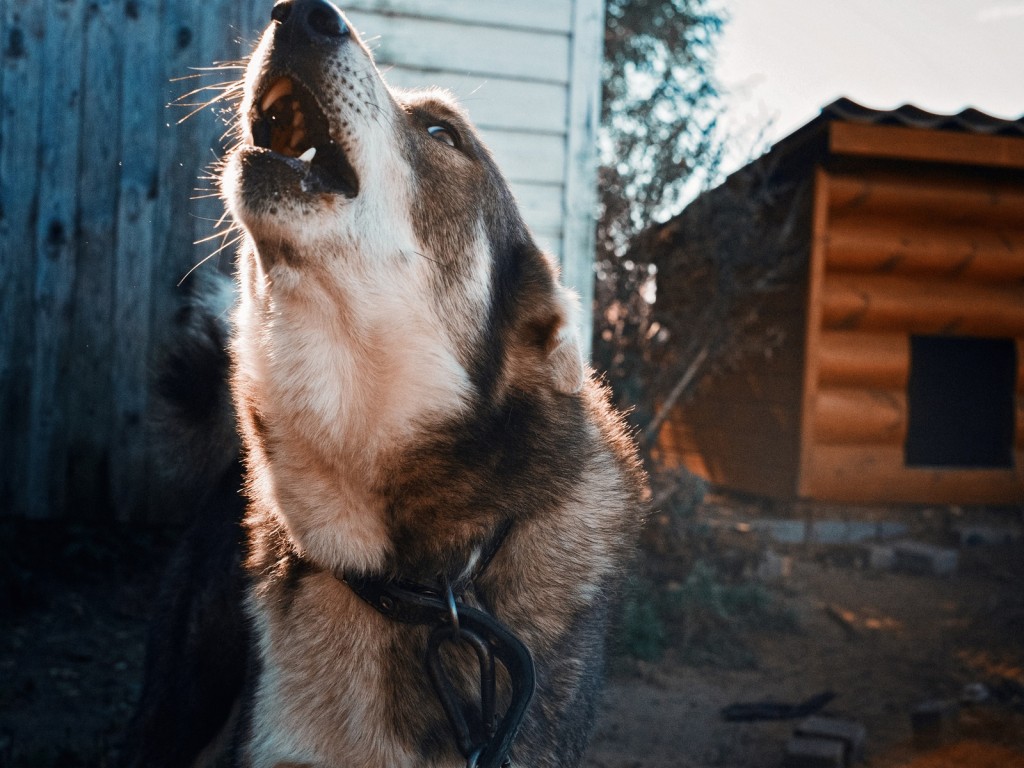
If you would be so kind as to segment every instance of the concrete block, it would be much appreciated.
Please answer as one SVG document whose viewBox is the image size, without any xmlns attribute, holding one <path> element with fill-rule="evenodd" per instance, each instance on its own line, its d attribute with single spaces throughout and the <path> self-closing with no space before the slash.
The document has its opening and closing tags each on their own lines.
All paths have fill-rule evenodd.
<svg viewBox="0 0 1024 768">
<path fill-rule="evenodd" d="M 1008 526 L 963 524 L 955 527 L 959 537 L 960 546 L 995 546 L 1012 544 L 1022 539 L 1022 532 L 1020 528 Z"/>
<path fill-rule="evenodd" d="M 956 701 L 948 700 L 927 700 L 916 706 L 911 713 L 911 724 L 915 745 L 920 748 L 931 748 L 956 735 L 959 715 L 959 706 Z"/>
<path fill-rule="evenodd" d="M 889 521 L 883 521 L 877 524 L 877 536 L 882 539 L 889 539 L 907 535 L 908 530 L 908 526 L 904 523 Z"/>
<path fill-rule="evenodd" d="M 756 575 L 760 581 L 771 584 L 786 581 L 792 574 L 792 557 L 781 555 L 768 548 L 764 553 L 758 565 Z"/>
<path fill-rule="evenodd" d="M 894 546 L 897 568 L 908 572 L 947 576 L 956 572 L 958 564 L 958 554 L 956 550 L 936 546 L 914 541 L 897 542 Z"/>
<path fill-rule="evenodd" d="M 817 543 L 828 544 L 841 544 L 848 542 L 848 526 L 846 522 L 835 520 L 818 520 L 811 523 L 810 540 Z"/>
<path fill-rule="evenodd" d="M 896 556 L 894 548 L 890 546 L 880 545 L 871 545 L 868 550 L 868 564 L 871 569 L 878 570 L 892 570 L 896 564 Z"/>
<path fill-rule="evenodd" d="M 812 716 L 800 723 L 795 730 L 795 735 L 799 736 L 830 739 L 841 742 L 844 747 L 844 765 L 849 766 L 864 759 L 865 745 L 867 734 L 865 726 L 859 722 L 849 719 L 818 716 Z"/>
<path fill-rule="evenodd" d="M 847 523 L 847 541 L 850 543 L 861 543 L 874 538 L 879 535 L 879 525 L 873 522 L 851 521 Z"/>
<path fill-rule="evenodd" d="M 795 735 L 788 740 L 782 764 L 783 768 L 845 768 L 845 747 L 841 741 L 823 738 L 799 736 Z"/>
<path fill-rule="evenodd" d="M 756 520 L 753 525 L 756 530 L 765 532 L 774 540 L 780 543 L 801 543 L 805 541 L 806 535 L 806 526 L 804 521 L 800 520 L 776 519 Z"/>
</svg>

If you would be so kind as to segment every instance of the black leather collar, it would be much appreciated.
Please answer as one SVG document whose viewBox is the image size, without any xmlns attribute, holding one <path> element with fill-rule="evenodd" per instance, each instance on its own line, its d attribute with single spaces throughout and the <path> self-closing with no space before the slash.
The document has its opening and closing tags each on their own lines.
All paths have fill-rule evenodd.
<svg viewBox="0 0 1024 768">
<path fill-rule="evenodd" d="M 477 590 L 475 582 L 486 569 L 504 541 L 511 526 L 507 523 L 500 527 L 475 567 L 456 585 L 425 585 L 415 582 L 368 576 L 347 574 L 337 577 L 352 589 L 355 594 L 385 617 L 398 622 L 432 627 L 425 653 L 425 665 L 432 684 L 452 727 L 457 746 L 467 761 L 467 768 L 499 768 L 507 763 L 509 754 L 535 689 L 535 666 L 529 649 L 513 632 L 487 611 L 467 605 L 460 598 L 469 589 Z M 480 709 L 475 727 L 466 721 L 466 711 L 476 703 L 461 701 L 445 667 L 440 651 L 445 643 L 470 645 L 476 653 L 480 667 Z M 511 682 L 511 694 L 508 707 L 499 720 L 495 711 L 496 691 L 495 660 L 504 667 Z"/>
</svg>

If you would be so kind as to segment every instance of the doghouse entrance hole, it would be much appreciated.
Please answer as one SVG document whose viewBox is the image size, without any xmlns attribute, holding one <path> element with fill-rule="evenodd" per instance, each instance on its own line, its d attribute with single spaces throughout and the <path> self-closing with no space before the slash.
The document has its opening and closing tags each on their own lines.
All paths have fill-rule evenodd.
<svg viewBox="0 0 1024 768">
<path fill-rule="evenodd" d="M 1013 339 L 970 338 L 942 336 L 912 336 L 908 398 L 909 420 L 905 451 L 906 466 L 986 468 L 1007 468 L 1013 466 L 1014 424 L 1014 404 L 1017 363 L 1016 348 Z"/>
</svg>

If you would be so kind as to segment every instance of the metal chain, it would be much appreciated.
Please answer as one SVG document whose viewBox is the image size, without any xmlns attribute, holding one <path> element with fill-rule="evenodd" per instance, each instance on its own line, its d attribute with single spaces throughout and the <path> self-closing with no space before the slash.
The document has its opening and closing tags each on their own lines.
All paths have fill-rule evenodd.
<svg viewBox="0 0 1024 768">
<path fill-rule="evenodd" d="M 509 766 L 509 753 L 533 695 L 535 686 L 535 667 L 530 651 L 522 641 L 491 614 L 458 601 L 450 586 L 442 592 L 413 584 L 348 576 L 344 579 L 359 597 L 393 620 L 432 627 L 428 640 L 425 661 L 428 675 L 456 738 L 456 745 L 467 761 L 467 768 L 500 768 Z M 480 674 L 479 682 L 480 706 L 474 713 L 472 728 L 466 720 L 466 712 L 474 709 L 463 701 L 442 660 L 440 648 L 447 643 L 468 645 L 476 653 Z M 496 667 L 499 663 L 507 673 L 510 686 L 507 708 L 499 718 L 496 709 Z"/>
<path fill-rule="evenodd" d="M 496 681 L 494 653 L 489 642 L 476 632 L 461 625 L 458 606 L 451 586 L 446 589 L 445 602 L 449 610 L 448 622 L 434 628 L 428 641 L 427 650 L 427 667 L 430 678 L 454 733 L 458 749 L 467 759 L 467 768 L 475 768 L 485 748 L 494 736 L 496 725 Z M 465 712 L 472 706 L 462 701 L 448 674 L 441 657 L 441 647 L 446 644 L 470 646 L 477 656 L 479 671 L 479 695 L 480 704 L 476 720 L 472 725 L 467 721 Z"/>
</svg>

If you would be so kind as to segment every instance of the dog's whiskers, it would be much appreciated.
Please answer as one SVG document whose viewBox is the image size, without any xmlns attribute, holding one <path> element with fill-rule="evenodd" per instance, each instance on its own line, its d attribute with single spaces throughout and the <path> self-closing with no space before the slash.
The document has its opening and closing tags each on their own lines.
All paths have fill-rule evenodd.
<svg viewBox="0 0 1024 768">
<path fill-rule="evenodd" d="M 197 105 L 193 104 L 176 104 L 176 106 L 195 106 L 196 108 L 177 121 L 176 124 L 180 125 L 197 114 L 214 105 L 227 99 L 222 95 L 214 98 L 206 102 Z"/>
<path fill-rule="evenodd" d="M 189 113 L 177 121 L 179 125 L 200 112 L 221 102 L 238 104 L 244 95 L 244 80 L 237 78 L 233 79 L 212 83 L 195 88 L 183 94 L 175 99 L 170 106 L 189 108 L 194 107 Z M 231 71 L 244 70 L 245 66 L 240 63 L 225 63 L 213 67 L 201 68 L 191 74 L 173 79 L 172 82 L 176 82 L 205 77 L 224 71 Z M 208 100 L 197 102 L 187 101 L 198 94 L 212 92 L 217 94 Z"/>
<path fill-rule="evenodd" d="M 233 225 L 221 232 L 218 232 L 211 236 L 197 241 L 193 244 L 200 244 L 211 240 L 220 237 L 224 238 L 224 242 L 218 248 L 202 259 L 185 273 L 176 285 L 179 288 L 190 275 L 206 263 L 216 257 L 226 249 L 240 242 L 245 237 L 245 233 L 243 229 L 237 225 Z M 227 239 L 232 233 L 237 233 L 235 237 Z"/>
<path fill-rule="evenodd" d="M 232 92 L 237 91 L 240 95 L 244 90 L 244 83 L 236 79 L 229 81 L 225 81 L 218 83 L 209 84 L 198 87 L 178 97 L 174 103 L 182 102 L 183 99 L 189 98 L 199 93 L 206 91 L 213 91 Z"/>
</svg>

